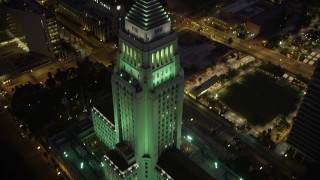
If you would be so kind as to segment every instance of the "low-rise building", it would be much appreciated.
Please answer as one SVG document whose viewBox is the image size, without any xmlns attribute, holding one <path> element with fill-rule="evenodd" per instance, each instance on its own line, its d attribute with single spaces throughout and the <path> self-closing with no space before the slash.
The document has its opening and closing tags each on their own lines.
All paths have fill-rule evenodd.
<svg viewBox="0 0 320 180">
<path fill-rule="evenodd" d="M 90 179 L 104 179 L 103 167 L 104 163 L 97 158 L 98 154 L 93 153 L 98 151 L 94 147 L 99 146 L 96 142 L 97 142 L 93 128 L 93 124 L 91 119 L 86 119 L 77 124 L 74 125 L 67 129 L 52 136 L 48 138 L 49 146 L 49 153 L 53 158 L 54 162 L 58 165 L 56 168 L 58 176 L 61 173 L 65 174 L 68 178 L 73 179 L 85 180 Z M 104 149 L 103 147 L 100 149 Z"/>
<path fill-rule="evenodd" d="M 214 15 L 212 20 L 214 24 L 223 29 L 227 30 L 231 30 L 241 26 L 248 32 L 256 35 L 268 29 L 269 26 L 273 26 L 275 21 L 277 21 L 281 18 L 281 14 L 285 11 L 279 6 L 266 1 L 258 0 L 239 0 L 235 2 L 222 8 L 219 13 Z"/>
</svg>

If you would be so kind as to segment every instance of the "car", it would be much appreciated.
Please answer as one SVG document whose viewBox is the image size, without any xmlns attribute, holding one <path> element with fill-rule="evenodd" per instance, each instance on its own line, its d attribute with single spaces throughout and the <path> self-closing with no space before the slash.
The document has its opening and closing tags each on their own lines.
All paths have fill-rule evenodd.
<svg viewBox="0 0 320 180">
<path fill-rule="evenodd" d="M 9 78 L 8 80 L 4 80 L 3 83 L 4 85 L 9 84 L 12 82 Z"/>
<path fill-rule="evenodd" d="M 4 97 L 8 95 L 9 94 L 5 91 L 2 91 L 0 94 Z"/>
<path fill-rule="evenodd" d="M 24 132 L 22 132 L 20 133 L 22 138 L 26 138 L 26 136 Z"/>
</svg>

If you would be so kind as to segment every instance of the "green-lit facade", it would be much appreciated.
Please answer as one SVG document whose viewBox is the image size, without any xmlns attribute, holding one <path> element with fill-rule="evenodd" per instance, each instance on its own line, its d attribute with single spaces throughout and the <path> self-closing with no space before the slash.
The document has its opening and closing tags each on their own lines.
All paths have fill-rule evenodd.
<svg viewBox="0 0 320 180">
<path fill-rule="evenodd" d="M 95 134 L 104 145 L 110 149 L 112 149 L 114 148 L 116 143 L 119 143 L 116 141 L 115 134 L 116 134 L 115 131 L 114 124 L 107 118 L 97 109 L 94 106 L 91 111 L 91 116 L 93 123 Z"/>
<path fill-rule="evenodd" d="M 98 137 L 110 147 L 114 146 L 114 143 L 122 142 L 128 145 L 134 151 L 134 157 L 128 157 L 127 161 L 133 162 L 126 169 L 122 169 L 112 162 L 107 155 L 104 159 L 106 163 L 105 170 L 107 179 L 165 179 L 169 176 L 157 166 L 157 162 L 160 155 L 167 149 L 171 147 L 180 149 L 181 137 L 181 131 L 183 100 L 183 95 L 184 77 L 183 70 L 180 65 L 177 43 L 177 35 L 171 28 L 171 20 L 158 1 L 154 0 L 137 0 L 126 17 L 124 29 L 119 32 L 118 62 L 114 69 L 114 73 L 112 77 L 112 86 L 114 117 L 114 127 L 108 124 L 109 130 L 104 132 L 101 124 L 96 122 L 103 120 L 98 116 L 94 116 L 94 126 L 96 123 L 97 128 L 95 128 Z M 114 141 L 108 140 L 111 136 L 115 137 Z M 100 115 L 96 111 L 95 115 Z M 107 132 L 114 134 L 105 134 Z"/>
</svg>

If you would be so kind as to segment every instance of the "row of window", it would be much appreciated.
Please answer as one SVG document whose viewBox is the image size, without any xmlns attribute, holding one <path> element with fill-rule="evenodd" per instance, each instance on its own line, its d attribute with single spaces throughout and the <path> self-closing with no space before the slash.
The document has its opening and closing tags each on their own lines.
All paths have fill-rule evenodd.
<svg viewBox="0 0 320 180">
<path fill-rule="evenodd" d="M 174 59 L 174 53 L 173 46 L 172 44 L 168 46 L 160 49 L 156 51 L 157 52 L 151 54 L 151 65 L 152 69 L 155 69 L 163 66 L 170 62 Z"/>
<path fill-rule="evenodd" d="M 163 90 L 159 92 L 158 95 L 159 99 L 161 97 L 166 97 L 164 95 L 169 93 L 173 91 L 171 90 L 177 89 L 178 88 L 178 84 L 175 84 L 168 86 L 162 89 Z"/>
<path fill-rule="evenodd" d="M 157 34 L 163 31 L 163 27 L 162 27 L 155 29 L 155 34 Z"/>
<path fill-rule="evenodd" d="M 107 124 L 106 125 L 103 121 L 95 120 L 94 119 L 93 123 L 96 135 L 98 136 L 100 140 L 104 142 L 106 146 L 111 147 L 113 147 L 115 143 L 115 138 L 113 134 L 114 134 L 113 130 L 110 129 Z"/>
<path fill-rule="evenodd" d="M 175 75 L 174 68 L 171 66 L 167 67 L 163 67 L 162 69 L 160 69 L 152 74 L 152 79 L 154 86 L 158 86 L 157 85 L 162 83 L 173 78 Z"/>
<path fill-rule="evenodd" d="M 126 91 L 126 87 L 124 86 L 122 86 L 122 84 L 118 82 L 116 82 L 117 87 L 118 107 L 118 112 L 120 120 L 120 125 L 122 132 L 122 137 L 126 140 L 130 142 L 133 142 L 134 129 L 133 116 L 133 99 L 130 93 Z"/>
<path fill-rule="evenodd" d="M 124 43 L 123 42 L 121 48 L 123 55 L 123 56 L 126 62 L 127 62 L 131 65 L 135 67 L 139 68 L 141 64 L 141 53 L 136 50 L 136 49 L 131 47 Z"/>
</svg>

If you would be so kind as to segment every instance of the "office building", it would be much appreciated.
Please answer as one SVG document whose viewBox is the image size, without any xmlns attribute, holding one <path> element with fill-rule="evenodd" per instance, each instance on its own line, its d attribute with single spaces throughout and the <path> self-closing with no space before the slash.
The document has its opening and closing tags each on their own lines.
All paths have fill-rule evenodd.
<svg viewBox="0 0 320 180">
<path fill-rule="evenodd" d="M 61 47 L 60 44 L 60 37 L 58 31 L 58 27 L 55 15 L 47 9 L 42 6 L 37 2 L 33 0 L 9 0 L 9 1 L 2 3 L 0 9 L 2 12 L 8 14 L 6 19 L 10 25 L 6 29 L 8 34 L 14 39 L 18 32 L 23 32 L 24 37 L 19 36 L 18 38 L 24 43 L 26 43 L 30 51 L 47 56 L 54 57 L 59 51 Z"/>
<path fill-rule="evenodd" d="M 311 161 L 320 162 L 320 130 L 319 132 L 320 126 L 320 63 L 318 63 L 303 100 L 295 120 L 294 120 L 292 129 L 288 137 L 287 141 L 294 150 L 294 156 L 299 153 L 304 158 Z"/>
<path fill-rule="evenodd" d="M 106 129 L 101 131 L 101 123 L 93 123 L 99 129 L 95 134 L 103 134 L 101 141 L 111 148 L 103 157 L 106 179 L 179 179 L 189 177 L 196 179 L 211 179 L 211 177 L 180 151 L 183 102 L 184 74 L 180 64 L 177 43 L 177 34 L 171 29 L 171 20 L 161 5 L 157 0 L 136 0 L 125 18 L 125 26 L 119 33 L 118 61 L 114 69 L 114 73 L 112 77 L 112 87 L 114 118 L 114 124 L 103 117 L 103 113 L 100 114 L 98 108 L 92 108 L 93 121 L 100 121 L 106 124 Z M 105 140 L 114 135 L 115 141 Z"/>
<path fill-rule="evenodd" d="M 269 30 L 271 26 L 272 27 L 279 23 L 283 13 L 284 13 L 284 9 L 267 1 L 259 0 L 239 0 L 224 7 L 217 13 L 213 15 L 212 20 L 215 25 L 222 29 L 227 30 L 232 30 L 242 26 L 244 30 L 248 32 L 256 35 Z"/>
<path fill-rule="evenodd" d="M 105 42 L 114 37 L 118 34 L 119 29 L 123 27 L 124 6 L 122 0 L 61 0 L 57 0 L 57 13 L 61 14 L 67 19 L 71 21 L 80 25 L 82 27 L 80 29 L 92 35 L 102 42 Z"/>
</svg>

